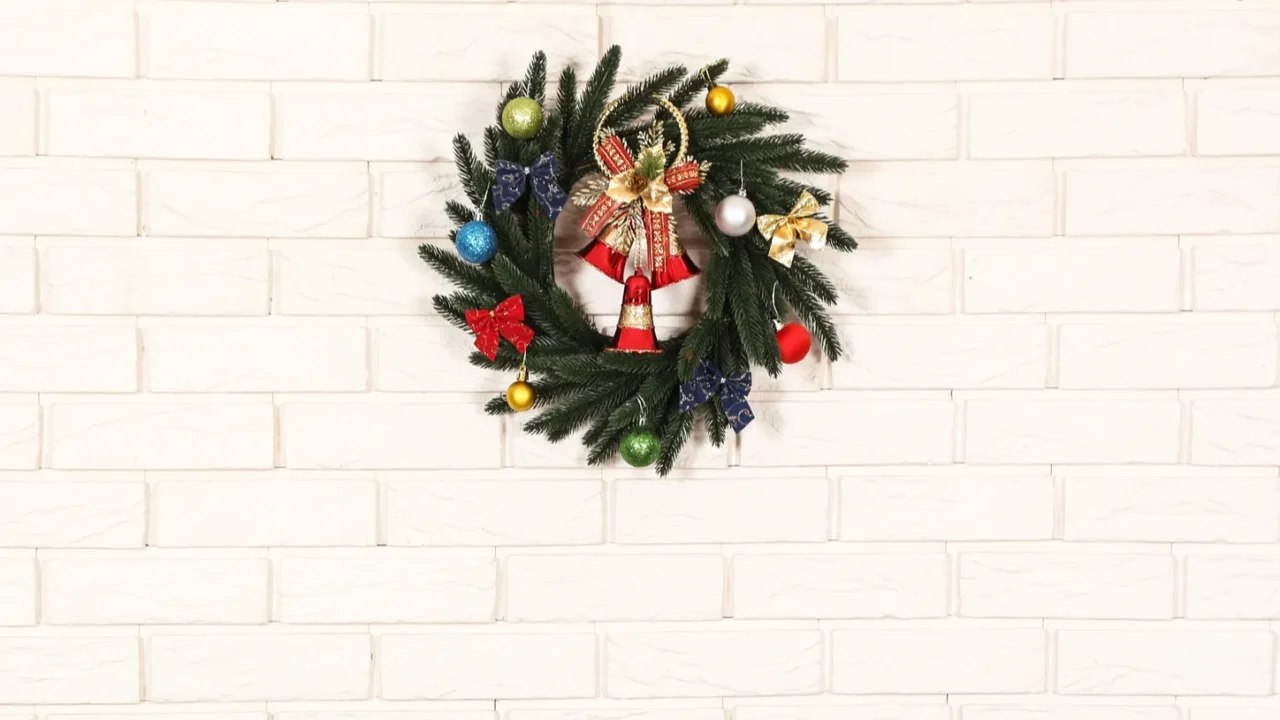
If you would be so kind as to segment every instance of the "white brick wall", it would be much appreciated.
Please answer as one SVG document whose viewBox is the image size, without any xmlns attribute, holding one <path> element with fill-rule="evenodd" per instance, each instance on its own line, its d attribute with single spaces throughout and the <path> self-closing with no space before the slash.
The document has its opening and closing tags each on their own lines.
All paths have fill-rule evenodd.
<svg viewBox="0 0 1280 720">
<path fill-rule="evenodd" d="M 48 720 L 1279 720 L 1280 579 L 1280 10 L 1272 0 L 1170 2 L 743 0 L 0 0 L 0 719 Z M 442 202 L 461 195 L 451 163 L 453 133 L 475 137 L 535 48 L 585 69 L 611 42 L 623 44 L 626 81 L 671 61 L 695 67 L 727 54 L 735 93 L 792 111 L 784 128 L 852 161 L 844 177 L 822 179 L 836 194 L 836 219 L 863 241 L 857 253 L 813 255 L 842 292 L 834 314 L 849 354 L 837 362 L 816 356 L 756 385 L 754 426 L 717 451 L 700 434 L 669 480 L 614 464 L 592 470 L 576 445 L 552 445 L 479 408 L 512 379 L 468 364 L 469 338 L 432 314 L 430 297 L 446 287 L 416 256 L 418 243 L 443 243 L 450 227 Z M 581 240 L 563 228 L 558 277 L 604 324 L 612 324 L 619 291 L 571 257 Z M 684 325 L 699 309 L 695 283 L 655 295 L 660 329 Z"/>
</svg>

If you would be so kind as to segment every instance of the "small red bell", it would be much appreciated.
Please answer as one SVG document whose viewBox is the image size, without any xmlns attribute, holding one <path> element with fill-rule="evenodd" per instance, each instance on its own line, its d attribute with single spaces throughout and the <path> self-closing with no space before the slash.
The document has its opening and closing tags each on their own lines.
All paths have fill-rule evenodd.
<svg viewBox="0 0 1280 720">
<path fill-rule="evenodd" d="M 582 249 L 576 254 L 581 258 L 594 267 L 617 282 L 622 282 L 627 260 L 627 256 L 615 250 L 599 240 L 593 239 Z"/>
<path fill-rule="evenodd" d="M 617 352 L 648 353 L 662 352 L 658 349 L 653 323 L 651 303 L 651 283 L 638 268 L 625 282 L 623 302 L 613 343 L 609 350 Z"/>
<path fill-rule="evenodd" d="M 662 269 L 654 271 L 653 287 L 657 289 L 692 278 L 701 272 L 684 251 L 679 254 L 666 258 Z"/>
</svg>

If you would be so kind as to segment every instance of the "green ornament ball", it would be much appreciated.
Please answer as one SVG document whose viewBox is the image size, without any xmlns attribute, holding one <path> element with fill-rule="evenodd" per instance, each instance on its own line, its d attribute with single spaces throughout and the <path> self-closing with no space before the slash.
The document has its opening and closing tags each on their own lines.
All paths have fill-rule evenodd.
<svg viewBox="0 0 1280 720">
<path fill-rule="evenodd" d="M 658 458 L 661 452 L 661 442 L 658 436 L 652 431 L 640 429 L 634 429 L 626 432 L 621 438 L 620 453 L 624 461 L 634 467 L 645 467 L 654 463 Z"/>
<path fill-rule="evenodd" d="M 528 97 L 517 97 L 507 103 L 502 112 L 502 124 L 505 131 L 514 138 L 527 140 L 537 136 L 543 126 L 543 111 L 538 102 Z"/>
</svg>

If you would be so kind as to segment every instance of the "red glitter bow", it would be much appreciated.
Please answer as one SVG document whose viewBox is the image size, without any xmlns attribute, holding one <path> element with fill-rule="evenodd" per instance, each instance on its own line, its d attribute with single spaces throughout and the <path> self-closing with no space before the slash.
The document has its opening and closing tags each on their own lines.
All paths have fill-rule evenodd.
<svg viewBox="0 0 1280 720">
<path fill-rule="evenodd" d="M 466 310 L 465 317 L 467 324 L 476 334 L 475 347 L 492 361 L 496 358 L 499 342 L 499 335 L 507 339 L 520 352 L 524 353 L 534 337 L 534 331 L 523 323 L 524 313 L 522 298 L 518 295 L 514 295 L 500 303 L 492 310 Z"/>
</svg>

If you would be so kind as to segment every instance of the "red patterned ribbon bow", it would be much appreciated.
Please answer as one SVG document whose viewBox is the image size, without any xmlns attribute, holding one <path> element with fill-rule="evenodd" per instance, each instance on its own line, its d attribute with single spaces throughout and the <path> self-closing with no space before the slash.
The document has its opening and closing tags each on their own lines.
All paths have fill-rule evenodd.
<svg viewBox="0 0 1280 720">
<path fill-rule="evenodd" d="M 506 338 L 520 353 L 526 351 L 534 336 L 533 330 L 523 323 L 524 317 L 524 309 L 521 296 L 514 295 L 499 303 L 493 310 L 478 309 L 465 311 L 465 319 L 468 325 L 476 334 L 475 347 L 492 361 L 496 358 L 499 342 L 499 336 Z"/>
</svg>

